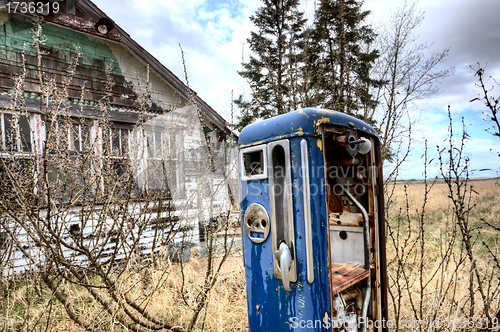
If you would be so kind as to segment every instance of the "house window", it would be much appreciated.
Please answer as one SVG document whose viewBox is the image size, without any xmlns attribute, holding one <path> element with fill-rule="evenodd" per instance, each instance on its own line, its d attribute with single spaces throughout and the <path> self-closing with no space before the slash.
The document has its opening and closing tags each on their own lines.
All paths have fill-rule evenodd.
<svg viewBox="0 0 500 332">
<path fill-rule="evenodd" d="M 33 147 L 31 126 L 30 124 L 32 116 L 9 113 L 0 113 L 0 129 L 2 142 L 2 148 L 3 152 L 8 152 L 19 153 L 26 152 L 31 153 Z"/>
<path fill-rule="evenodd" d="M 169 161 L 164 156 L 164 143 L 163 139 L 164 135 L 161 131 L 151 131 L 146 133 L 146 141 L 148 154 L 147 177 L 147 185 L 148 189 L 161 190 L 168 190 L 168 186 L 167 182 L 170 166 Z"/>
<path fill-rule="evenodd" d="M 49 154 L 54 154 L 57 152 L 69 152 L 75 154 L 75 153 L 90 152 L 92 145 L 90 133 L 91 123 L 84 120 L 83 121 L 68 119 L 64 119 L 53 121 L 48 119 L 45 123 L 46 133 L 46 144 L 49 144 Z"/>
<path fill-rule="evenodd" d="M 69 131 L 68 146 L 69 150 L 75 152 L 80 153 L 84 152 L 89 149 L 92 145 L 90 141 L 90 124 L 85 122 L 78 123 L 77 122 L 72 123 Z"/>
<path fill-rule="evenodd" d="M 33 157 L 33 140 L 31 126 L 32 116 L 14 113 L 1 112 L 0 116 L 0 189 L 1 195 L 6 195 L 15 194 L 16 190 L 23 189 L 35 190 L 36 167 Z M 16 187 L 20 185 L 24 188 Z"/>
<path fill-rule="evenodd" d="M 184 166 L 183 153 L 183 147 L 176 144 L 180 141 L 182 144 L 184 140 L 178 140 L 176 134 L 169 132 L 162 126 L 157 124 L 153 125 L 146 124 L 141 131 L 137 131 L 138 137 L 136 141 L 143 140 L 146 152 L 145 186 L 149 192 L 163 193 L 166 197 L 181 198 L 185 198 L 185 188 L 183 178 L 183 170 Z"/>
<path fill-rule="evenodd" d="M 134 199 L 140 196 L 134 173 L 131 167 L 129 154 L 131 141 L 129 138 L 132 132 L 132 124 L 115 122 L 113 123 L 100 123 L 100 132 L 102 136 L 102 173 L 104 176 L 104 195 L 115 194 L 123 195 L 130 189 L 130 184 L 132 187 L 132 196 Z"/>
<path fill-rule="evenodd" d="M 129 158 L 128 154 L 129 152 L 129 137 L 131 128 L 124 127 L 127 125 L 118 125 L 118 127 L 104 128 L 102 129 L 103 133 L 103 153 L 114 170 L 115 179 L 121 178 L 125 174 Z"/>
<path fill-rule="evenodd" d="M 45 143 L 47 146 L 49 154 L 54 154 L 58 151 L 61 151 L 62 144 L 66 141 L 64 138 L 64 127 L 61 123 L 61 125 L 56 121 L 54 122 L 50 120 L 45 120 Z"/>
<path fill-rule="evenodd" d="M 114 127 L 110 128 L 103 128 L 103 150 L 105 155 L 112 158 L 122 158 L 127 156 L 129 149 L 129 143 L 128 139 L 131 129 L 132 128 L 119 128 L 123 126 L 119 126 L 118 128 Z"/>
<path fill-rule="evenodd" d="M 92 179 L 92 168 L 88 153 L 93 153 L 93 146 L 90 133 L 91 129 L 91 122 L 86 120 L 67 118 L 56 118 L 46 119 L 45 124 L 45 144 L 48 144 L 47 166 L 46 173 L 47 180 L 50 185 L 51 195 L 57 200 L 63 202 L 77 202 L 81 200 L 83 195 L 94 195 L 94 186 L 84 179 Z M 84 158 L 81 157 L 85 154 Z"/>
<path fill-rule="evenodd" d="M 163 145 L 162 158 L 165 162 L 167 174 L 166 175 L 167 185 L 173 197 L 182 199 L 186 197 L 186 191 L 184 177 L 184 169 L 185 165 L 183 144 L 185 139 L 181 139 L 175 134 L 167 133 L 163 133 L 162 139 Z"/>
</svg>

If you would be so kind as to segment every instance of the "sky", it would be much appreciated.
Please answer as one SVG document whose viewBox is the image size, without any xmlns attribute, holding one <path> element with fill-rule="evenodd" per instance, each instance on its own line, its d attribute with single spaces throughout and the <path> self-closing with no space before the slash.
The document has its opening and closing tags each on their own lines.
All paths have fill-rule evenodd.
<svg viewBox="0 0 500 332">
<path fill-rule="evenodd" d="M 462 117 L 469 137 L 466 142 L 465 153 L 471 160 L 472 177 L 500 177 L 500 158 L 495 153 L 500 150 L 500 140 L 485 131 L 489 126 L 483 115 L 484 107 L 477 101 L 470 103 L 480 92 L 475 85 L 477 79 L 474 75 L 478 62 L 487 69 L 485 75 L 500 79 L 500 22 L 497 18 L 500 7 L 500 0 L 420 0 L 417 5 L 420 10 L 425 11 L 425 18 L 416 32 L 419 36 L 419 42 L 429 44 L 429 51 L 441 51 L 449 47 L 449 54 L 441 69 L 454 67 L 454 74 L 441 81 L 439 95 L 422 101 L 413 106 L 412 114 L 417 121 L 413 128 L 411 153 L 401 168 L 400 177 L 404 179 L 423 178 L 423 164 L 424 142 L 427 138 L 429 150 L 429 160 L 434 159 L 428 166 L 427 172 L 430 177 L 438 175 L 437 151 L 446 145 L 449 132 L 448 105 L 452 113 L 454 133 L 462 132 Z M 182 80 L 185 81 L 180 45 L 184 51 L 190 87 L 222 116 L 231 123 L 232 99 L 240 95 L 249 96 L 248 83 L 237 74 L 241 67 L 242 59 L 248 59 L 249 52 L 246 40 L 255 28 L 249 18 L 262 2 L 254 0 L 202 0 L 92 0 L 137 42 Z M 401 4 L 401 0 L 366 0 L 362 8 L 372 11 L 368 18 L 375 28 L 388 21 L 391 12 Z M 307 17 L 312 18 L 316 1 L 302 0 L 301 7 Z M 500 96 L 500 85 L 492 91 L 493 95 Z M 235 120 L 238 112 L 235 107 L 233 113 Z M 494 86 L 494 82 L 490 81 L 487 86 Z M 387 165 L 386 174 L 391 165 Z"/>
</svg>

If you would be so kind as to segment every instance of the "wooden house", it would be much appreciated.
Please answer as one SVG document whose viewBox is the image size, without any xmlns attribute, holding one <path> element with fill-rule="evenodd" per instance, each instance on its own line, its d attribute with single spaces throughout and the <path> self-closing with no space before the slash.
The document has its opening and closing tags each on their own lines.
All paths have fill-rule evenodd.
<svg viewBox="0 0 500 332">
<path fill-rule="evenodd" d="M 70 124 L 65 143 L 49 142 L 73 154 L 84 154 L 85 136 L 95 143 L 98 138 L 103 141 L 94 149 L 99 158 L 115 158 L 118 169 L 128 157 L 125 146 L 138 141 L 131 136 L 141 122 L 144 128 L 150 128 L 142 145 L 162 149 L 174 115 L 183 110 L 196 110 L 198 129 L 190 127 L 186 116 L 177 116 L 184 137 L 174 160 L 175 171 L 169 181 L 169 187 L 176 190 L 174 214 L 181 215 L 192 226 L 185 228 L 190 234 L 180 233 L 170 243 L 181 238 L 194 243 L 205 240 L 205 223 L 221 213 L 228 210 L 238 194 L 235 163 L 237 153 L 235 145 L 237 138 L 228 127 L 228 122 L 176 76 L 136 42 L 93 3 L 87 0 L 67 0 L 38 2 L 21 1 L 14 10 L 13 1 L 0 2 L 0 142 L 4 158 L 32 161 L 39 170 L 43 161 L 38 155 L 48 143 L 49 131 L 63 128 L 49 121 L 46 101 L 41 99 L 39 71 L 56 86 L 64 88 L 67 95 L 65 113 L 68 118 L 79 119 Z M 198 181 L 201 165 L 209 162 L 213 174 L 209 188 L 221 187 L 208 203 L 200 198 Z M 71 237 L 73 232 L 85 235 L 86 230 L 79 226 L 82 222 L 76 205 L 65 217 L 65 237 Z M 22 271 L 34 264 L 25 253 L 15 252 L 11 271 Z M 33 20 L 37 14 L 42 20 L 42 42 L 34 44 Z M 152 239 L 155 226 L 144 232 L 142 251 L 149 250 L 148 233 Z M 110 125 L 102 127 L 102 100 L 106 100 L 106 118 Z M 17 78 L 22 77 L 22 95 L 15 96 Z M 142 172 L 137 179 L 146 188 L 147 172 Z M 171 123 L 157 131 L 159 118 Z M 150 173 L 154 174 L 158 169 L 152 171 L 153 158 L 148 158 Z M 199 159 L 207 157 L 201 151 L 209 151 L 210 161 Z M 147 125 L 149 119 L 156 119 L 156 125 Z M 28 236 L 22 232 L 16 235 L 24 238 L 29 242 Z M 15 98 L 22 98 L 22 111 L 19 106 Z M 74 53 L 78 53 L 78 65 L 74 64 Z M 2 241 L 8 241 L 8 236 L 2 231 Z M 106 155 L 105 147 L 113 154 Z M 37 250 L 27 245 L 27 250 Z M 14 135 L 8 135 L 12 127 Z"/>
</svg>

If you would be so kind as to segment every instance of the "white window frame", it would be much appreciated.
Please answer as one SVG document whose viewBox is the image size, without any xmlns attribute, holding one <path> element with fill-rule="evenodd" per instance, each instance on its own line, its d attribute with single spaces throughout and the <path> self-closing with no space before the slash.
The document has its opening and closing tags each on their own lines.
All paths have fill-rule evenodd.
<svg viewBox="0 0 500 332">
<path fill-rule="evenodd" d="M 34 157 L 35 153 L 35 145 L 34 136 L 35 134 L 32 128 L 34 128 L 34 115 L 30 113 L 26 114 L 22 114 L 17 112 L 1 111 L 0 114 L 0 126 L 1 132 L 0 143 L 3 151 L 2 156 L 11 155 L 17 158 L 23 158 L 28 159 Z M 10 114 L 13 116 L 27 116 L 29 125 L 30 135 L 30 144 L 31 148 L 30 151 L 23 151 L 20 136 L 20 129 L 18 124 L 16 131 L 16 149 L 13 151 L 7 151 L 6 141 L 5 118 L 5 114 Z"/>
<path fill-rule="evenodd" d="M 264 143 L 263 145 L 259 145 L 246 148 L 240 150 L 241 180 L 244 181 L 263 180 L 268 178 L 268 164 L 267 147 Z M 263 170 L 263 174 L 251 175 L 246 175 L 244 161 L 244 155 L 250 153 L 257 151 L 262 151 L 263 159 L 263 164 L 262 166 Z"/>
</svg>

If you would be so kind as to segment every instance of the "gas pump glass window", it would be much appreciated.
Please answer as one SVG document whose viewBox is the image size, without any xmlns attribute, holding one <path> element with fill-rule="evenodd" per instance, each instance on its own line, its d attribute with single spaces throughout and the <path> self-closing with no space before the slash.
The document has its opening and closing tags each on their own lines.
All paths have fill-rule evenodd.
<svg viewBox="0 0 500 332">
<path fill-rule="evenodd" d="M 258 151 L 252 152 L 245 154 L 245 172 L 247 176 L 249 176 L 263 174 L 263 167 L 262 163 L 263 159 L 263 154 L 262 150 Z"/>
<path fill-rule="evenodd" d="M 272 172 L 274 181 L 274 185 L 273 189 L 274 193 L 274 198 L 276 222 L 276 226 L 275 230 L 276 234 L 276 242 L 278 243 L 278 247 L 281 242 L 286 241 L 285 236 L 285 220 L 287 220 L 286 199 L 286 178 L 285 157 L 285 153 L 283 147 L 278 145 L 272 150 Z"/>
<path fill-rule="evenodd" d="M 250 147 L 242 150 L 240 156 L 240 161 L 242 172 L 241 177 L 242 181 L 261 180 L 267 178 L 267 164 L 266 145 L 259 145 L 261 146 Z"/>
<path fill-rule="evenodd" d="M 283 243 L 288 247 L 291 257 L 289 272 L 290 281 L 296 281 L 296 272 L 295 245 L 293 219 L 293 207 L 291 181 L 290 144 L 288 140 L 282 140 L 274 142 L 268 144 L 268 159 L 270 163 L 269 172 L 269 184 L 272 233 L 274 260 L 274 273 L 277 278 L 282 279 L 283 272 L 279 260 L 280 245 Z"/>
</svg>

